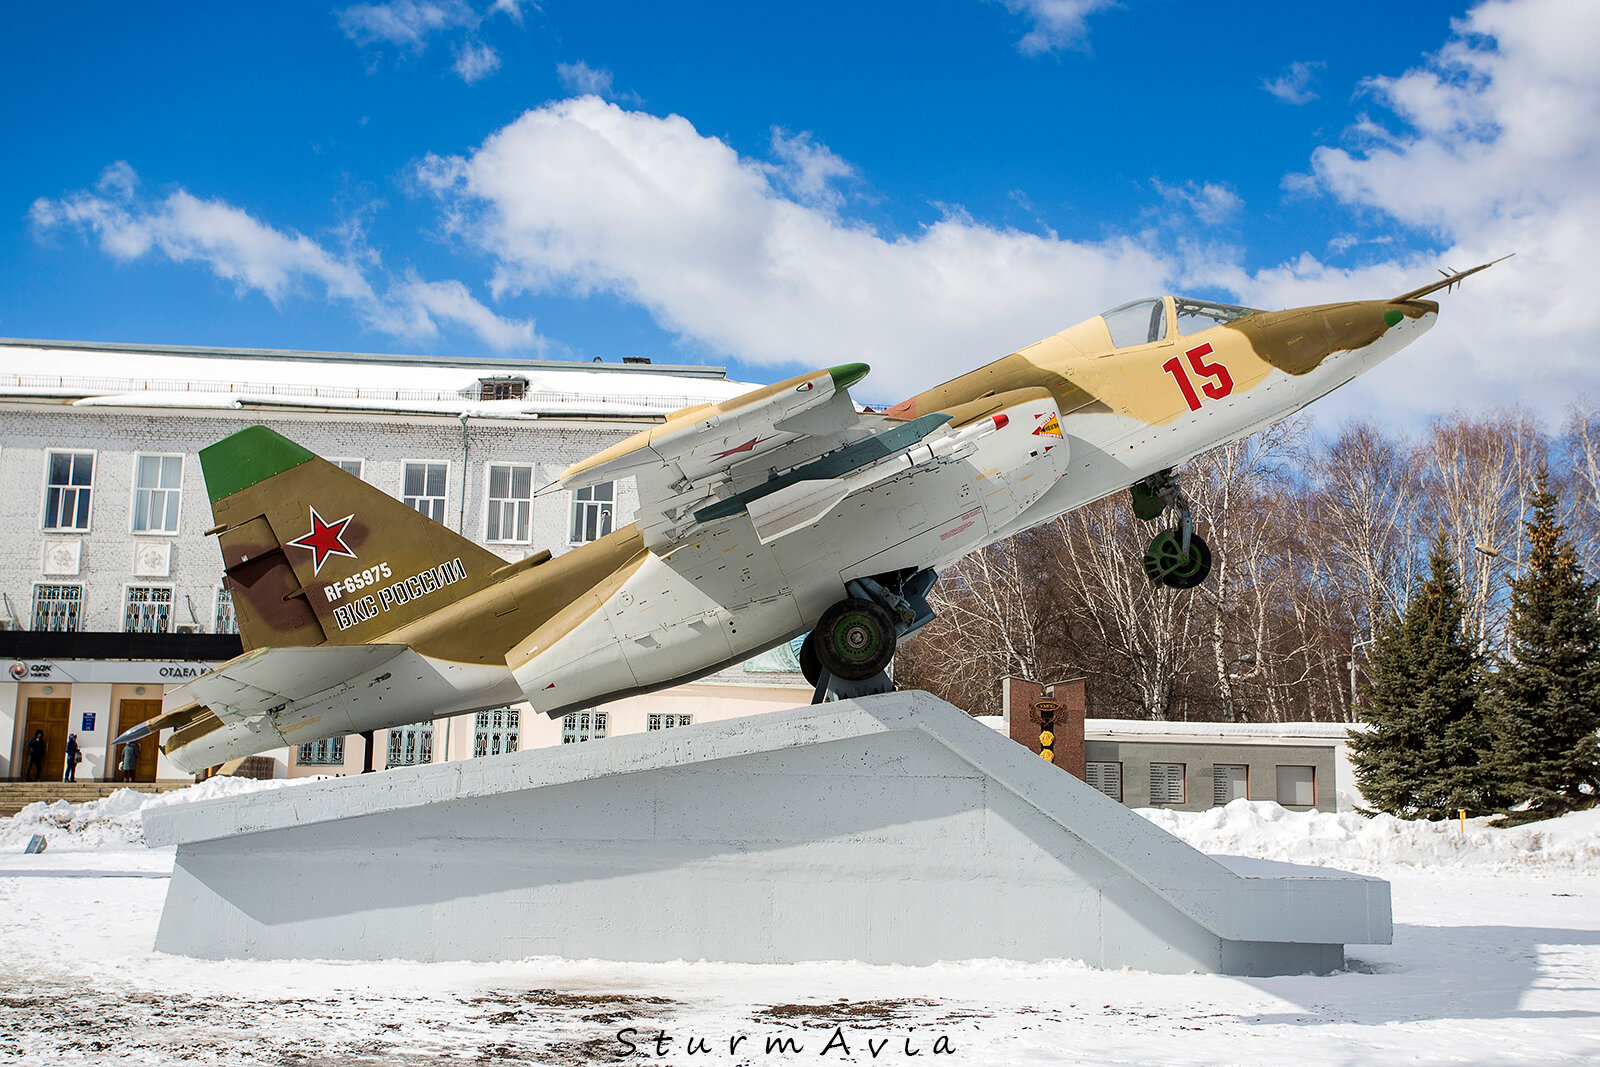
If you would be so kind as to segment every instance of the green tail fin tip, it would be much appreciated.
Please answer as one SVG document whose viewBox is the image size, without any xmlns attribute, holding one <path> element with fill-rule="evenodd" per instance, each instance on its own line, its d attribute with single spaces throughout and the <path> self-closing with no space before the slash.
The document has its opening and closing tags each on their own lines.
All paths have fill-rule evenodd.
<svg viewBox="0 0 1600 1067">
<path fill-rule="evenodd" d="M 199 455 L 210 501 L 214 504 L 233 494 L 315 458 L 313 453 L 270 429 L 258 425 L 245 428 L 201 450 Z"/>
</svg>

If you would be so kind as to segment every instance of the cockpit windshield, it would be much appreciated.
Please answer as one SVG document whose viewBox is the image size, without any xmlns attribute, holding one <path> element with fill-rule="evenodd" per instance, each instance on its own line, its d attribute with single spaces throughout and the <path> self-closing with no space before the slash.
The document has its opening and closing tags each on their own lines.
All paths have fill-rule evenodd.
<svg viewBox="0 0 1600 1067">
<path fill-rule="evenodd" d="M 1178 333 L 1187 336 L 1255 314 L 1255 309 L 1181 297 L 1174 297 Z"/>
<path fill-rule="evenodd" d="M 1102 316 L 1110 333 L 1112 344 L 1118 348 L 1153 343 L 1164 339 L 1166 334 L 1166 317 L 1163 301 L 1159 298 L 1130 302 L 1106 312 Z"/>
</svg>

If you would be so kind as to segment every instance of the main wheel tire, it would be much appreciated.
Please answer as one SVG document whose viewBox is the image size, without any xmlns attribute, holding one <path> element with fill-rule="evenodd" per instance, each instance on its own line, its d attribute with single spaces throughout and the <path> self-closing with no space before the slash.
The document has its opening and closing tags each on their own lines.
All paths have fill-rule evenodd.
<svg viewBox="0 0 1600 1067">
<path fill-rule="evenodd" d="M 808 684 L 815 688 L 819 681 L 821 674 L 821 665 L 817 655 L 815 635 L 811 633 L 806 636 L 798 653 L 799 667 Z"/>
<path fill-rule="evenodd" d="M 1198 535 L 1191 533 L 1188 554 L 1183 554 L 1181 530 L 1174 527 L 1158 535 L 1152 542 L 1144 557 L 1143 564 L 1149 578 L 1175 589 L 1189 589 L 1201 584 L 1210 573 L 1212 558 L 1208 547 Z"/>
<path fill-rule="evenodd" d="M 817 658 L 821 667 L 837 678 L 848 681 L 862 681 L 886 669 L 892 660 L 897 641 L 894 620 L 887 610 L 871 601 L 853 598 L 838 602 L 827 609 L 812 632 Z"/>
</svg>

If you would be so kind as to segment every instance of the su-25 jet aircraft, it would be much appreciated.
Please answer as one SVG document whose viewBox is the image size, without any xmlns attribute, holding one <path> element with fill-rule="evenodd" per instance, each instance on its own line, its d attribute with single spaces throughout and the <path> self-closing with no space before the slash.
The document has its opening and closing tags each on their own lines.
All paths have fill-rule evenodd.
<svg viewBox="0 0 1600 1067">
<path fill-rule="evenodd" d="M 265 750 L 525 701 L 551 716 L 691 680 L 809 632 L 800 657 L 821 698 L 892 688 L 884 674 L 898 641 L 934 617 L 925 599 L 939 569 L 967 553 L 1125 488 L 1140 518 L 1171 516 L 1143 559 L 1150 579 L 1183 589 L 1203 581 L 1211 562 L 1172 469 L 1197 454 L 1275 423 L 1391 356 L 1432 327 L 1439 305 L 1425 298 L 1491 263 L 1394 297 L 1268 312 L 1170 296 L 1127 303 L 878 413 L 859 411 L 847 392 L 869 369 L 854 363 L 789 379 L 722 403 L 686 409 L 568 469 L 542 492 L 635 477 L 639 500 L 637 522 L 554 559 L 547 550 L 510 564 L 263 426 L 248 427 L 200 452 L 225 574 L 247 652 L 177 689 L 163 715 L 122 735 L 120 742 L 171 729 L 164 749 L 174 764 L 194 771 Z"/>
</svg>

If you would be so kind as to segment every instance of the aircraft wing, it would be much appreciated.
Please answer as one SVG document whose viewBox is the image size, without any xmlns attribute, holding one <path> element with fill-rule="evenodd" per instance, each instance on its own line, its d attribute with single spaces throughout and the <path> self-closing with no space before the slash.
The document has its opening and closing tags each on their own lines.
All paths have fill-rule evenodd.
<svg viewBox="0 0 1600 1067">
<path fill-rule="evenodd" d="M 259 717 L 290 703 L 314 696 L 343 683 L 361 684 L 374 680 L 365 676 L 381 674 L 383 666 L 409 648 L 402 644 L 365 644 L 257 648 L 181 685 L 167 698 L 181 708 L 191 703 L 208 707 L 225 723 Z"/>
<path fill-rule="evenodd" d="M 636 435 L 570 468 L 540 493 L 560 488 L 575 490 L 628 476 L 636 476 L 639 495 L 638 522 L 647 545 L 654 549 L 674 542 L 697 523 L 696 512 L 728 499 L 782 471 L 789 470 L 825 454 L 860 441 L 900 421 L 858 414 L 847 388 L 867 374 L 866 364 L 851 364 L 802 375 L 718 404 L 686 409 L 669 417 L 665 423 Z"/>
</svg>

